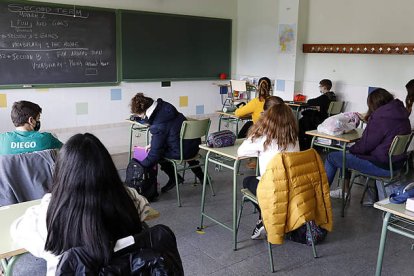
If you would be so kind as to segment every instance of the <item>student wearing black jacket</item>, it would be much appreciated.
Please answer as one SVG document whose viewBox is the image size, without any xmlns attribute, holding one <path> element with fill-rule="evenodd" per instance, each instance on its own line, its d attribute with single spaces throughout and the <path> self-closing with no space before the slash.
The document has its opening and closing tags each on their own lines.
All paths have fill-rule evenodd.
<svg viewBox="0 0 414 276">
<path fill-rule="evenodd" d="M 319 97 L 307 100 L 307 103 L 309 106 L 318 107 L 319 111 L 317 110 L 309 109 L 302 112 L 302 117 L 299 121 L 299 141 L 301 150 L 305 150 L 310 148 L 311 141 L 311 137 L 305 134 L 306 131 L 316 129 L 318 125 L 324 121 L 328 117 L 328 113 L 327 113 L 329 106 L 332 101 L 336 101 L 336 96 L 334 92 L 330 91 L 332 84 L 331 80 L 327 79 L 322 79 L 319 84 L 319 87 L 321 95 Z"/>
<path fill-rule="evenodd" d="M 131 112 L 141 118 L 145 123 L 149 125 L 149 130 L 152 136 L 148 154 L 146 158 L 140 162 L 143 167 L 151 167 L 159 163 L 162 170 L 166 173 L 169 178 L 168 183 L 160 190 L 164 193 L 171 189 L 175 186 L 175 176 L 174 169 L 172 164 L 163 160 L 163 158 L 179 159 L 180 153 L 180 134 L 181 126 L 186 117 L 181 113 L 171 104 L 159 98 L 155 101 L 151 98 L 147 97 L 142 93 L 137 93 L 131 100 Z M 184 159 L 195 157 L 198 152 L 201 139 L 187 139 L 183 141 Z M 198 179 L 202 182 L 205 177 L 200 167 L 196 167 L 191 169 Z M 198 164 L 197 160 L 187 162 L 192 166 Z M 178 182 L 183 182 L 183 179 L 179 176 Z"/>
</svg>

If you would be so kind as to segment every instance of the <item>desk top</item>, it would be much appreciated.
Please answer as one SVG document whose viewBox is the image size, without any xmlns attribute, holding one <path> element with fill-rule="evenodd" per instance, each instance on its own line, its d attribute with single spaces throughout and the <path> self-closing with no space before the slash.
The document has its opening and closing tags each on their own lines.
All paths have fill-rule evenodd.
<svg viewBox="0 0 414 276">
<path fill-rule="evenodd" d="M 29 201 L 26 202 L 0 207 L 0 220 L 1 224 L 0 231 L 0 259 L 7 258 L 17 255 L 25 253 L 26 251 L 25 249 L 20 247 L 15 243 L 13 241 L 10 234 L 10 228 L 12 223 L 18 218 L 23 215 L 28 208 L 40 204 L 41 199 L 37 200 Z M 148 221 L 159 217 L 160 213 L 156 210 L 150 207 L 149 213 L 145 220 Z"/>
<path fill-rule="evenodd" d="M 318 132 L 317 130 L 306 131 L 305 133 L 308 135 L 334 140 L 349 143 L 354 142 L 358 140 L 362 137 L 363 129 L 358 128 L 346 133 L 341 135 L 335 136 L 327 134 L 322 132 Z"/>
<path fill-rule="evenodd" d="M 227 112 L 217 111 L 216 113 L 220 115 L 226 116 L 231 118 L 243 120 L 247 120 L 252 118 L 251 115 L 243 116 L 242 117 L 236 116 L 234 112 Z"/>
<path fill-rule="evenodd" d="M 149 128 L 149 125 L 142 124 L 136 121 L 128 119 L 126 119 L 127 122 L 131 124 L 135 125 L 141 128 Z"/>
<path fill-rule="evenodd" d="M 299 102 L 289 101 L 285 101 L 285 105 L 286 104 L 290 106 L 298 107 L 302 106 L 306 106 L 309 105 L 305 102 Z"/>
<path fill-rule="evenodd" d="M 202 149 L 230 158 L 235 160 L 239 160 L 248 158 L 252 158 L 250 157 L 242 157 L 237 156 L 237 151 L 239 147 L 245 139 L 237 139 L 235 142 L 235 144 L 233 146 L 217 148 L 213 148 L 209 147 L 205 144 L 200 145 L 199 147 Z"/>
<path fill-rule="evenodd" d="M 10 234 L 10 227 L 14 220 L 23 215 L 28 208 L 32 206 L 40 204 L 41 199 L 16 204 L 5 206 L 0 207 L 0 220 L 1 224 L 0 231 L 0 259 L 6 258 L 26 252 L 26 250 L 20 247 L 12 241 Z"/>
<path fill-rule="evenodd" d="M 383 211 L 388 212 L 401 217 L 414 221 L 414 212 L 409 211 L 405 209 L 405 204 L 394 204 L 390 202 L 388 198 L 383 200 L 382 200 L 375 203 L 374 206 L 376 208 Z"/>
</svg>

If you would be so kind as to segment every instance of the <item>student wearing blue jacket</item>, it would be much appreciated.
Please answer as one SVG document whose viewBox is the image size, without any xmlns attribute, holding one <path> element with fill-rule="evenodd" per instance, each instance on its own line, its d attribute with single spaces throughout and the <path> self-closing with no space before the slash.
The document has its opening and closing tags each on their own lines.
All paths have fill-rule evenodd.
<svg viewBox="0 0 414 276">
<path fill-rule="evenodd" d="M 178 112 L 176 108 L 171 104 L 159 98 L 155 101 L 151 98 L 146 96 L 142 93 L 137 93 L 131 100 L 130 104 L 132 113 L 140 117 L 142 121 L 150 126 L 149 130 L 152 136 L 148 154 L 146 158 L 140 162 L 143 167 L 151 167 L 159 163 L 162 170 L 166 173 L 169 178 L 168 183 L 160 190 L 164 193 L 175 187 L 175 176 L 174 169 L 172 164 L 163 160 L 163 158 L 179 159 L 180 155 L 180 145 L 179 147 L 181 124 L 187 119 L 182 113 Z M 198 152 L 201 139 L 190 139 L 184 140 L 183 149 L 184 158 L 193 158 Z M 203 182 L 204 176 L 200 167 L 196 167 L 191 169 L 199 180 Z M 188 162 L 190 166 L 198 164 L 198 161 L 193 160 Z M 182 176 L 179 176 L 178 183 L 183 182 Z"/>
</svg>

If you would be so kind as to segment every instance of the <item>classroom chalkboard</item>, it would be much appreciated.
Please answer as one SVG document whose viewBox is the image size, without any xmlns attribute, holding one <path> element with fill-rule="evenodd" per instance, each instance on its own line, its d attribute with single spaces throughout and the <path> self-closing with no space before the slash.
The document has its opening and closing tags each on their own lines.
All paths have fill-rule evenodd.
<svg viewBox="0 0 414 276">
<path fill-rule="evenodd" d="M 63 5 L 32 2 L 0 1 L 0 85 L 19 85 L 28 86 L 40 84 L 77 84 L 114 83 L 118 81 L 117 70 L 116 10 L 100 9 Z"/>
<path fill-rule="evenodd" d="M 232 22 L 228 19 L 223 19 L 167 14 L 123 10 L 119 13 L 121 17 L 122 57 L 122 79 L 127 81 L 140 80 L 174 80 L 197 79 L 217 79 L 222 72 L 230 76 L 231 64 L 231 34 Z"/>
</svg>

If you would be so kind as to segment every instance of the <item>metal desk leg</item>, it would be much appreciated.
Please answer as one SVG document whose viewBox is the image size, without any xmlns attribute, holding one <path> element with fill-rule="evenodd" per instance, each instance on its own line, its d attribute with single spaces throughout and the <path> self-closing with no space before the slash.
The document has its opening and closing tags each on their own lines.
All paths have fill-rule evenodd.
<svg viewBox="0 0 414 276">
<path fill-rule="evenodd" d="M 218 131 L 222 130 L 221 129 L 221 123 L 223 116 L 221 113 L 219 117 L 218 127 Z"/>
<path fill-rule="evenodd" d="M 378 276 L 382 275 L 381 274 L 382 268 L 383 255 L 384 255 L 385 244 L 387 236 L 387 229 L 389 218 L 390 220 L 391 213 L 387 212 L 384 217 L 383 220 L 383 224 L 382 229 L 380 242 L 378 254 L 376 269 L 375 275 Z"/>
<path fill-rule="evenodd" d="M 235 160 L 233 167 L 233 236 L 234 250 L 237 250 L 237 230 L 238 232 L 237 225 L 237 176 L 239 165 L 240 160 Z"/>
<path fill-rule="evenodd" d="M 131 125 L 130 131 L 130 135 L 129 150 L 129 156 L 128 163 L 131 159 L 132 153 L 132 146 L 133 130 L 133 125 Z"/>
<path fill-rule="evenodd" d="M 203 223 L 205 204 L 205 194 L 206 186 L 207 182 L 208 170 L 209 157 L 211 152 L 209 151 L 208 151 L 205 158 L 205 164 L 204 173 L 203 184 L 201 202 L 201 208 L 200 216 L 201 218 L 199 231 L 203 229 Z"/>
<path fill-rule="evenodd" d="M 342 173 L 341 177 L 342 197 L 342 205 L 341 216 L 344 217 L 345 205 L 346 205 L 345 192 L 345 182 L 346 164 L 346 147 L 347 143 L 344 143 L 342 151 Z"/>
<path fill-rule="evenodd" d="M 5 259 L 1 259 L 1 264 L 4 270 L 4 275 L 7 276 L 12 276 L 12 272 L 14 263 L 24 254 L 20 254 L 22 255 L 18 255 L 11 257 L 8 261 Z"/>
</svg>

